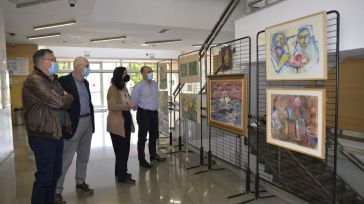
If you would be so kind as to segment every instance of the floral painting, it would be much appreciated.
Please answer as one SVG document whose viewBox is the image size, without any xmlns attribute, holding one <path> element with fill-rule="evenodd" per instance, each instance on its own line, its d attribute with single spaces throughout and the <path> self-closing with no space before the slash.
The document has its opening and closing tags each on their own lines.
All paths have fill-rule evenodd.
<svg viewBox="0 0 364 204">
<path fill-rule="evenodd" d="M 222 129 L 242 135 L 247 135 L 247 101 L 247 93 L 246 76 L 242 74 L 236 74 L 232 75 L 224 75 L 208 76 L 208 124 Z"/>
<path fill-rule="evenodd" d="M 270 27 L 265 29 L 266 49 L 266 64 L 267 80 L 298 80 L 321 79 L 327 79 L 327 66 L 326 33 L 326 15 L 325 11 L 320 13 L 295 20 L 285 23 Z"/>
<path fill-rule="evenodd" d="M 267 142 L 273 144 L 306 154 L 321 158 L 324 158 L 324 146 L 323 148 L 325 137 L 325 116 L 324 112 L 325 108 L 325 91 L 322 89 L 267 89 Z"/>
</svg>

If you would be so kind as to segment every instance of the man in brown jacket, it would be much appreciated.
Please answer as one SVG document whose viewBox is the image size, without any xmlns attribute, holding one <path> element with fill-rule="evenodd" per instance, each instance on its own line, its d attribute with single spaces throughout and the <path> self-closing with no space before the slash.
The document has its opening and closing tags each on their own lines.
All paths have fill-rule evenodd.
<svg viewBox="0 0 364 204">
<path fill-rule="evenodd" d="M 34 153 L 37 170 L 35 174 L 35 180 L 33 187 L 31 204 L 49 204 L 54 203 L 56 184 L 62 170 L 62 159 L 63 143 L 62 132 L 71 132 L 71 126 L 68 114 L 65 110 L 72 104 L 73 100 L 72 96 L 66 93 L 58 82 L 55 74 L 58 70 L 58 65 L 56 59 L 51 50 L 47 49 L 42 49 L 35 52 L 33 56 L 34 70 L 26 79 L 23 84 L 22 97 L 24 109 L 26 129 L 28 134 L 28 139 L 29 145 Z"/>
</svg>

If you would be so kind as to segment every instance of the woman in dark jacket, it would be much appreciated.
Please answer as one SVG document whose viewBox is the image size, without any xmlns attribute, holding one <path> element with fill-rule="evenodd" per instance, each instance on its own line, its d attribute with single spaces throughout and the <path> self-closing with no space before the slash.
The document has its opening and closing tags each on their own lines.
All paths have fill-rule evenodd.
<svg viewBox="0 0 364 204">
<path fill-rule="evenodd" d="M 118 178 L 118 182 L 124 183 L 135 184 L 135 180 L 132 178 L 131 174 L 127 173 L 127 164 L 129 155 L 130 147 L 130 140 L 131 132 L 134 132 L 134 126 L 131 115 L 130 110 L 134 108 L 135 106 L 131 101 L 130 95 L 125 85 L 130 79 L 130 75 L 128 75 L 125 67 L 116 67 L 114 70 L 112 79 L 111 80 L 111 85 L 107 93 L 108 109 L 109 112 L 107 118 L 107 130 L 111 136 L 113 147 L 116 159 L 115 168 L 115 174 Z"/>
</svg>

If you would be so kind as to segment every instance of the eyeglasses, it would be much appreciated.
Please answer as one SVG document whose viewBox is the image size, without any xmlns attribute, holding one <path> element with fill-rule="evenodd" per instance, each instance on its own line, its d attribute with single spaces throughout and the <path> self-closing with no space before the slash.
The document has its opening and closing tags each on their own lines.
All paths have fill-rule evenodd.
<svg viewBox="0 0 364 204">
<path fill-rule="evenodd" d="M 54 58 L 50 58 L 52 59 L 41 59 L 44 60 L 48 60 L 53 62 L 57 62 L 58 61 Z"/>
</svg>

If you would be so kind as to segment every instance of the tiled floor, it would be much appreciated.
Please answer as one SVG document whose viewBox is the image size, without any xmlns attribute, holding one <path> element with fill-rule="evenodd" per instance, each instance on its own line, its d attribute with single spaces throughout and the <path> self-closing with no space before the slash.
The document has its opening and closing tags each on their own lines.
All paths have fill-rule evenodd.
<svg viewBox="0 0 364 204">
<path fill-rule="evenodd" d="M 105 121 L 106 113 L 96 113 L 96 124 L 99 124 L 93 137 L 91 155 L 88 167 L 87 181 L 95 191 L 93 196 L 78 195 L 75 190 L 74 174 L 75 172 L 75 160 L 71 166 L 66 177 L 63 197 L 69 204 L 78 203 L 107 204 L 111 203 L 140 204 L 145 203 L 152 204 L 156 203 L 165 204 L 181 203 L 192 204 L 217 204 L 236 203 L 249 198 L 253 195 L 239 197 L 227 200 L 227 196 L 235 194 L 244 189 L 244 178 L 243 173 L 238 173 L 229 169 L 221 171 L 211 172 L 200 174 L 193 173 L 201 169 L 186 170 L 185 168 L 197 163 L 198 155 L 193 153 L 187 155 L 188 161 L 187 163 L 185 154 L 174 154 L 167 157 L 167 161 L 154 164 L 153 168 L 149 170 L 139 167 L 137 160 L 136 144 L 137 138 L 136 134 L 132 135 L 130 156 L 129 161 L 129 169 L 136 181 L 135 185 L 120 184 L 115 181 L 114 172 L 114 156 L 109 135 L 105 130 Z M 34 175 L 34 159 L 33 154 L 28 145 L 25 132 L 23 127 L 14 127 L 14 141 L 15 151 L 7 160 L 0 165 L 0 204 L 12 203 L 21 204 L 30 203 L 31 192 Z M 251 203 L 287 203 L 281 199 L 275 197 L 267 199 L 255 201 Z"/>
</svg>

